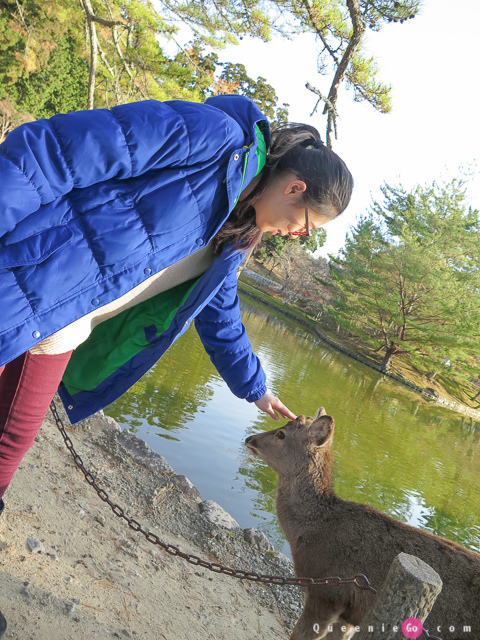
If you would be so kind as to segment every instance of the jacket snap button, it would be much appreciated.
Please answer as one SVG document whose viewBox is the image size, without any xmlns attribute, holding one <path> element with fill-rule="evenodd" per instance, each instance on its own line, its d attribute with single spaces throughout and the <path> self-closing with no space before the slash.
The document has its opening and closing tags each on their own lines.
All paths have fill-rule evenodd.
<svg viewBox="0 0 480 640">
<path fill-rule="evenodd" d="M 94 306 L 98 306 L 100 302 L 98 298 L 95 298 L 91 300 L 91 304 Z"/>
<path fill-rule="evenodd" d="M 36 339 L 40 338 L 41 334 L 40 331 L 36 330 L 38 331 L 34 331 L 32 335 L 34 339 Z"/>
<path fill-rule="evenodd" d="M 68 409 L 71 410 L 73 409 L 73 405 L 68 405 Z"/>
<path fill-rule="evenodd" d="M 200 246 L 204 244 L 204 240 L 201 238 L 197 238 L 196 240 L 196 244 Z"/>
<path fill-rule="evenodd" d="M 239 159 L 239 154 L 235 154 L 233 157 L 234 161 L 238 161 Z"/>
<path fill-rule="evenodd" d="M 152 269 L 150 268 L 145 268 L 144 270 L 144 274 L 146 275 L 150 275 L 152 271 Z"/>
</svg>

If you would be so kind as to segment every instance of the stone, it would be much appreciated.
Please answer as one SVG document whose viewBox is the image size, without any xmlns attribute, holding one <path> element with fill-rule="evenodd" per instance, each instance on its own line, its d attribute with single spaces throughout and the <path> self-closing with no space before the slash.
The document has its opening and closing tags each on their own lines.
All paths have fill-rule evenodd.
<svg viewBox="0 0 480 640">
<path fill-rule="evenodd" d="M 200 511 L 205 518 L 212 524 L 231 531 L 239 530 L 240 526 L 229 513 L 225 511 L 222 507 L 212 500 L 207 500 L 199 504 Z"/>
<path fill-rule="evenodd" d="M 248 529 L 244 529 L 244 539 L 255 548 L 262 552 L 274 552 L 274 547 L 263 532 L 255 528 L 250 528 Z"/>
<path fill-rule="evenodd" d="M 178 488 L 185 495 L 189 498 L 193 500 L 201 501 L 202 499 L 200 492 L 198 490 L 188 478 L 182 475 L 175 475 L 171 480 L 172 484 Z"/>
<path fill-rule="evenodd" d="M 0 539 L 0 552 L 4 552 L 8 550 L 12 545 L 12 544 L 2 539 Z"/>
<path fill-rule="evenodd" d="M 438 399 L 439 398 L 439 394 L 438 393 L 435 389 L 428 387 L 424 389 L 424 395 L 426 395 L 434 399 Z"/>
<path fill-rule="evenodd" d="M 279 552 L 280 553 L 276 553 L 275 558 L 280 565 L 284 565 L 283 566 L 287 572 L 293 573 L 293 564 L 291 560 L 286 556 L 283 553 Z"/>
<path fill-rule="evenodd" d="M 27 546 L 32 553 L 42 553 L 44 550 L 43 546 L 41 542 L 33 538 L 27 538 Z"/>
<path fill-rule="evenodd" d="M 67 614 L 71 614 L 73 613 L 75 609 L 75 605 L 73 602 L 65 601 L 64 602 L 65 607 L 65 611 Z"/>
<path fill-rule="evenodd" d="M 173 476 L 174 472 L 172 468 L 162 456 L 158 454 L 141 439 L 125 430 L 116 436 L 117 442 L 131 457 L 136 462 L 141 464 L 154 473 L 162 475 L 167 474 Z"/>
</svg>

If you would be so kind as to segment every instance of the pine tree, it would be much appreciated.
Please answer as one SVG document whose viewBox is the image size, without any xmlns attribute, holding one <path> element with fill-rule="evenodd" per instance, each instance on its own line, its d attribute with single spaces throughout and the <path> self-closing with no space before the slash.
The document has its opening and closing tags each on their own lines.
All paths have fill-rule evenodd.
<svg viewBox="0 0 480 640">
<path fill-rule="evenodd" d="M 345 82 L 347 87 L 353 91 L 355 101 L 368 101 L 376 110 L 387 114 L 391 108 L 390 86 L 378 80 L 378 68 L 374 59 L 366 54 L 363 45 L 367 30 L 378 31 L 387 23 L 402 23 L 418 15 L 421 5 L 421 0 L 330 0 L 326 3 L 315 0 L 302 0 L 296 7 L 296 12 L 304 26 L 304 30 L 314 33 L 321 47 L 318 63 L 318 70 L 321 75 L 329 76 L 333 75 L 328 92 L 323 92 L 309 83 L 305 86 L 319 97 L 311 115 L 313 115 L 320 104 L 324 105 L 323 114 L 327 116 L 326 135 L 327 146 L 332 147 L 332 137 L 337 135 L 337 104 L 340 86 Z"/>
<path fill-rule="evenodd" d="M 480 345 L 480 266 L 478 254 L 480 223 L 479 212 L 467 207 L 465 184 L 457 179 L 444 185 L 418 186 L 409 194 L 405 189 L 385 186 L 383 190 L 384 202 L 374 202 L 369 214 L 361 219 L 349 238 L 340 257 L 332 259 L 331 274 L 334 284 L 332 291 L 334 297 L 330 313 L 340 327 L 384 353 L 382 368 L 388 370 L 393 356 L 404 356 L 421 370 L 438 369 L 451 362 L 458 372 L 471 373 L 476 366 L 475 355 Z"/>
</svg>

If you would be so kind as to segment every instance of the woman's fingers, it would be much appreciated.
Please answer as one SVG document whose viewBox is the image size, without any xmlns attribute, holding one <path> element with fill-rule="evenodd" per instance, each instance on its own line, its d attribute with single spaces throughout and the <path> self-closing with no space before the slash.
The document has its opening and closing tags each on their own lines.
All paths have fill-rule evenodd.
<svg viewBox="0 0 480 640">
<path fill-rule="evenodd" d="M 286 419 L 295 419 L 296 415 L 281 402 L 278 398 L 268 392 L 254 403 L 261 410 L 267 413 L 275 420 L 279 420 L 279 416 Z"/>
</svg>

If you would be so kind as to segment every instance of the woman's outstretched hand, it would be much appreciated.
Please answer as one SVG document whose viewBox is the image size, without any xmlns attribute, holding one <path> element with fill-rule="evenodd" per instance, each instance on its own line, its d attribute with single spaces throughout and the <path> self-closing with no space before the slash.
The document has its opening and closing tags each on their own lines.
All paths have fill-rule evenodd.
<svg viewBox="0 0 480 640">
<path fill-rule="evenodd" d="M 294 420 L 297 416 L 285 406 L 278 398 L 267 392 L 260 399 L 255 402 L 255 405 L 261 410 L 267 413 L 275 420 L 279 420 L 280 417 Z"/>
</svg>

